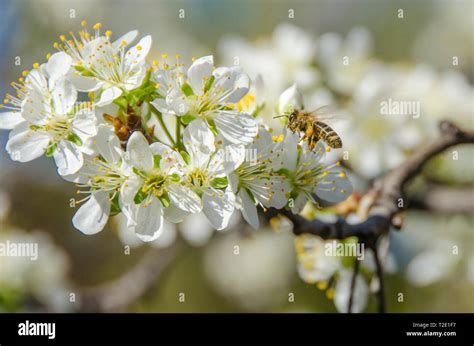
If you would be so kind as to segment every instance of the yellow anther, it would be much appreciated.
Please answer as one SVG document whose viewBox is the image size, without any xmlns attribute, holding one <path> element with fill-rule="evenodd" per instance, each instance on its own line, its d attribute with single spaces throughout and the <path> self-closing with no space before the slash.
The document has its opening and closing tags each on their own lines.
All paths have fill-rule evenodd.
<svg viewBox="0 0 474 346">
<path fill-rule="evenodd" d="M 65 41 L 66 39 L 65 35 L 60 35 L 59 37 L 61 41 Z"/>
<path fill-rule="evenodd" d="M 176 59 L 180 59 L 181 58 L 181 54 L 176 54 Z"/>
<path fill-rule="evenodd" d="M 54 42 L 53 45 L 54 48 L 57 49 L 59 48 L 59 44 L 56 42 Z"/>
<path fill-rule="evenodd" d="M 327 146 L 326 148 L 326 152 L 330 152 L 331 151 L 331 147 Z"/>
<path fill-rule="evenodd" d="M 51 56 L 51 55 L 49 52 L 46 56 L 46 59 L 49 60 Z"/>
<path fill-rule="evenodd" d="M 141 45 L 137 45 L 136 48 L 139 52 L 140 51 L 142 50 L 142 46 Z"/>
<path fill-rule="evenodd" d="M 105 33 L 105 34 L 107 37 L 112 35 L 112 31 L 111 30 L 107 30 Z"/>
<path fill-rule="evenodd" d="M 196 60 L 196 57 L 193 56 L 191 59 L 193 62 Z"/>
<path fill-rule="evenodd" d="M 339 174 L 339 176 L 344 178 L 345 176 L 346 178 L 346 173 L 343 171 L 342 170 Z"/>
<path fill-rule="evenodd" d="M 155 86 L 156 89 L 159 89 L 161 85 L 160 83 L 156 83 Z"/>
<path fill-rule="evenodd" d="M 102 24 L 100 23 L 96 23 L 95 25 L 94 23 L 93 29 L 95 30 L 99 30 L 102 26 Z"/>
<path fill-rule="evenodd" d="M 152 62 L 153 66 L 158 66 L 159 65 L 159 61 L 157 60 L 153 60 Z"/>
<path fill-rule="evenodd" d="M 36 62 L 33 64 L 33 68 L 36 69 L 38 69 L 40 65 L 38 64 L 40 63 Z"/>
<path fill-rule="evenodd" d="M 285 135 L 281 134 L 278 136 L 276 135 L 272 136 L 272 140 L 277 143 L 282 142 L 284 138 L 284 136 Z"/>
<path fill-rule="evenodd" d="M 26 77 L 28 75 L 29 71 L 27 70 L 26 70 L 22 72 L 22 76 Z"/>
<path fill-rule="evenodd" d="M 160 56 L 164 59 L 168 58 L 167 57 L 167 54 L 163 54 Z"/>
<path fill-rule="evenodd" d="M 127 41 L 123 40 L 121 42 L 121 46 L 126 46 L 128 44 Z"/>
<path fill-rule="evenodd" d="M 88 24 L 87 23 L 86 20 L 82 20 L 81 22 L 81 26 L 84 27 Z"/>
</svg>

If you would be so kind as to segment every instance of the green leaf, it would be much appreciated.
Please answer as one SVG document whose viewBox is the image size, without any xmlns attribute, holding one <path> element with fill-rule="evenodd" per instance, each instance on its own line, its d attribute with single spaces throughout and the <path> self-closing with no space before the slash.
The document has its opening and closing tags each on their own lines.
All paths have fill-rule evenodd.
<svg viewBox="0 0 474 346">
<path fill-rule="evenodd" d="M 67 140 L 77 145 L 78 146 L 82 146 L 82 140 L 75 134 L 71 132 L 67 137 Z"/>
<path fill-rule="evenodd" d="M 135 204 L 140 204 L 145 200 L 148 195 L 147 193 L 140 189 L 135 196 L 134 199 Z"/>
<path fill-rule="evenodd" d="M 54 151 L 55 151 L 57 147 L 57 143 L 53 143 L 48 146 L 45 154 L 47 157 L 51 157 L 54 153 Z"/>
<path fill-rule="evenodd" d="M 228 185 L 228 181 L 227 177 L 216 177 L 218 178 L 214 178 L 211 182 L 211 186 L 218 189 L 226 188 Z"/>
<path fill-rule="evenodd" d="M 186 96 L 190 96 L 194 95 L 194 93 L 190 85 L 186 82 L 182 85 L 181 90 Z"/>
</svg>

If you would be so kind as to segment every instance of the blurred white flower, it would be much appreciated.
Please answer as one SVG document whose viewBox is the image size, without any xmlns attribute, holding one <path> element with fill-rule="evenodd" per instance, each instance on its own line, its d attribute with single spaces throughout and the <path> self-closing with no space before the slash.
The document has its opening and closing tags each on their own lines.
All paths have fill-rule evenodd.
<svg viewBox="0 0 474 346">
<path fill-rule="evenodd" d="M 321 70 L 328 85 L 333 89 L 340 93 L 351 95 L 364 76 L 370 64 L 373 43 L 371 34 L 364 28 L 358 27 L 351 30 L 345 39 L 334 33 L 327 33 L 320 36 L 318 40 L 317 49 L 317 60 L 321 65 Z"/>
<path fill-rule="evenodd" d="M 335 290 L 334 302 L 336 307 L 339 312 L 347 313 L 351 290 L 351 285 L 353 274 L 353 272 L 349 270 L 343 270 L 339 272 L 339 276 Z M 367 283 L 360 272 L 356 278 L 352 301 L 351 312 L 356 313 L 364 312 L 363 311 L 367 305 L 369 290 Z"/>
<path fill-rule="evenodd" d="M 21 244 L 37 244 L 37 259 L 33 261 L 30 257 L 20 256 L 0 256 L 0 292 L 5 289 L 15 290 L 24 296 L 32 295 L 53 310 L 62 311 L 68 311 L 71 307 L 69 300 L 69 283 L 67 277 L 69 262 L 65 253 L 55 245 L 53 241 L 49 235 L 41 231 L 26 232 L 22 230 L 13 228 L 5 228 L 0 233 L 0 243 Z"/>
<path fill-rule="evenodd" d="M 246 237 L 241 236 L 237 231 L 218 238 L 206 248 L 204 263 L 207 276 L 215 289 L 223 296 L 231 299 L 244 308 L 253 311 L 260 311 L 277 303 L 288 299 L 288 287 L 294 272 L 294 262 L 290 259 L 294 258 L 292 246 L 292 236 L 287 233 L 276 234 L 263 229 Z"/>
</svg>

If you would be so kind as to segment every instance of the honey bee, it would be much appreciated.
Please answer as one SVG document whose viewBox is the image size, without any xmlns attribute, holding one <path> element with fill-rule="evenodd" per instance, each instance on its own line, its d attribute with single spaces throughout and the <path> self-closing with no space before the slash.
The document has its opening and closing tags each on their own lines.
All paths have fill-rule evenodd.
<svg viewBox="0 0 474 346">
<path fill-rule="evenodd" d="M 288 128 L 293 132 L 302 133 L 301 140 L 307 140 L 310 150 L 314 149 L 319 140 L 323 141 L 332 148 L 337 149 L 342 147 L 342 141 L 338 134 L 328 125 L 323 120 L 329 117 L 324 117 L 323 113 L 326 107 L 325 105 L 312 112 L 301 110 L 295 110 L 288 115 L 282 115 L 277 117 L 281 117 L 285 116 L 288 117 Z"/>
</svg>

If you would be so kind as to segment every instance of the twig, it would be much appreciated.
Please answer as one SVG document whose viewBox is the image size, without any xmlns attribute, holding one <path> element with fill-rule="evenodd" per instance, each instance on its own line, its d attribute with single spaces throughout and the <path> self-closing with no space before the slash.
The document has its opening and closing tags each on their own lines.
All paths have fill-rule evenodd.
<svg viewBox="0 0 474 346">
<path fill-rule="evenodd" d="M 377 246 L 373 246 L 372 250 L 374 254 L 374 258 L 376 266 L 376 271 L 377 277 L 379 281 L 379 286 L 377 294 L 378 299 L 379 303 L 379 313 L 386 313 L 385 298 L 384 282 L 383 275 L 383 270 L 382 266 L 378 252 Z"/>
<path fill-rule="evenodd" d="M 348 305 L 348 313 L 351 313 L 352 311 L 353 300 L 355 288 L 356 286 L 356 281 L 359 270 L 360 262 L 356 257 L 355 259 L 354 266 L 351 280 L 350 293 Z"/>
</svg>

